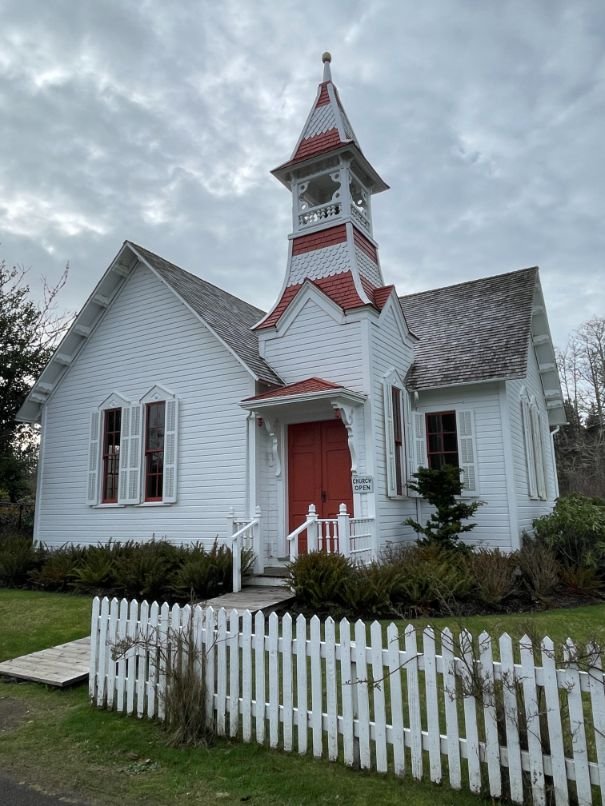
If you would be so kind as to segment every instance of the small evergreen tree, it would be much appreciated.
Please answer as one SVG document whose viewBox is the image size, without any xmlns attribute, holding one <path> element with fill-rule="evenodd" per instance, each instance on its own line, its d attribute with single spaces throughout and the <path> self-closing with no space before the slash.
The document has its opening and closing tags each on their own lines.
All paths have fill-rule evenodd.
<svg viewBox="0 0 605 806">
<path fill-rule="evenodd" d="M 475 523 L 462 523 L 471 518 L 483 502 L 477 501 L 463 501 L 459 499 L 463 486 L 459 468 L 448 464 L 438 469 L 420 468 L 414 476 L 418 481 L 408 483 L 409 488 L 415 491 L 435 508 L 425 526 L 410 518 L 404 522 L 409 525 L 420 535 L 425 536 L 418 539 L 419 544 L 435 544 L 448 548 L 455 547 L 461 533 L 469 532 L 475 527 Z"/>
</svg>

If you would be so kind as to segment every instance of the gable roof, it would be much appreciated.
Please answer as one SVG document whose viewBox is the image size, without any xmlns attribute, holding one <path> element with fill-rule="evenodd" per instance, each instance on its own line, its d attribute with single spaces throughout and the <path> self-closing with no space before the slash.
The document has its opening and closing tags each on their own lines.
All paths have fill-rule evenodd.
<svg viewBox="0 0 605 806">
<path fill-rule="evenodd" d="M 248 367 L 259 380 L 273 384 L 282 384 L 281 379 L 259 355 L 258 338 L 251 328 L 264 316 L 265 312 L 212 284 L 186 271 L 144 248 L 131 242 L 125 242 L 168 283 L 184 302 L 190 306 Z"/>
<path fill-rule="evenodd" d="M 509 379 L 523 377 L 526 373 L 534 294 L 538 280 L 538 268 L 533 267 L 438 289 L 400 297 L 400 303 L 410 328 L 420 339 L 415 348 L 415 360 L 408 374 L 407 380 L 410 387 L 419 389 L 497 379 Z"/>
<path fill-rule="evenodd" d="M 316 377 L 312 377 L 307 379 L 293 383 L 291 383 L 279 388 L 270 390 L 246 399 L 242 402 L 256 401 L 289 396 L 329 391 L 336 389 L 343 389 L 342 384 L 338 384 Z"/>
</svg>

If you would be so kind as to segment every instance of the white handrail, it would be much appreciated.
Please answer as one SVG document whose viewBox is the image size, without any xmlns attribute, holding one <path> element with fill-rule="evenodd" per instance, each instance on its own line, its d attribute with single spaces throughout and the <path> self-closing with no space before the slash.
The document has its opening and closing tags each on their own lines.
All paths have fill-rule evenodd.
<svg viewBox="0 0 605 806">
<path fill-rule="evenodd" d="M 261 520 L 261 511 L 258 505 L 255 511 L 255 517 L 227 537 L 231 545 L 232 557 L 232 565 L 233 593 L 241 591 L 242 564 L 241 559 L 244 535 L 251 533 L 254 556 L 254 571 L 258 574 L 262 574 L 264 570 L 264 560 L 262 552 L 260 524 Z M 232 529 L 237 522 L 231 509 L 228 518 L 228 522 Z"/>
</svg>

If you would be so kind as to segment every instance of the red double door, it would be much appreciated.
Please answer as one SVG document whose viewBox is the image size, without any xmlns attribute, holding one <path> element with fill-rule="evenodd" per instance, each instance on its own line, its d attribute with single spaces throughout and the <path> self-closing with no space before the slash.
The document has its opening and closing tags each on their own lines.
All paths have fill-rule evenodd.
<svg viewBox="0 0 605 806">
<path fill-rule="evenodd" d="M 288 480 L 289 502 L 289 532 L 293 531 L 305 521 L 310 503 L 315 504 L 319 518 L 336 518 L 341 503 L 346 504 L 348 513 L 353 513 L 353 499 L 351 477 L 351 462 L 346 430 L 339 420 L 325 421 L 288 425 Z M 307 543 L 305 532 L 299 537 L 299 553 L 306 553 Z"/>
</svg>

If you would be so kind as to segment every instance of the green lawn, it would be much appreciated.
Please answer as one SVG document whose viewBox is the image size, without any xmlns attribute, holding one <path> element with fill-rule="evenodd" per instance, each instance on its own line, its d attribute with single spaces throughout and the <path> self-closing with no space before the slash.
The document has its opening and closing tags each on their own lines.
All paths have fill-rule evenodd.
<svg viewBox="0 0 605 806">
<path fill-rule="evenodd" d="M 77 795 L 95 804 L 172 804 L 186 799 L 191 804 L 229 803 L 286 804 L 348 803 L 408 803 L 419 806 L 466 805 L 481 803 L 479 798 L 440 787 L 374 774 L 363 774 L 344 767 L 250 745 L 220 741 L 210 749 L 168 749 L 160 725 L 90 708 L 85 687 L 60 691 L 33 684 L 0 684 L 0 770 L 51 792 Z M 0 590 L 0 660 L 84 635 L 88 629 L 90 598 L 10 590 Z M 605 604 L 527 616 L 471 618 L 464 621 L 476 633 L 487 627 L 495 636 L 505 629 L 520 637 L 531 621 L 533 632 L 547 632 L 558 640 L 570 634 L 582 641 L 605 635 Z M 431 621 L 435 627 L 459 627 L 457 620 L 440 619 Z"/>
</svg>

